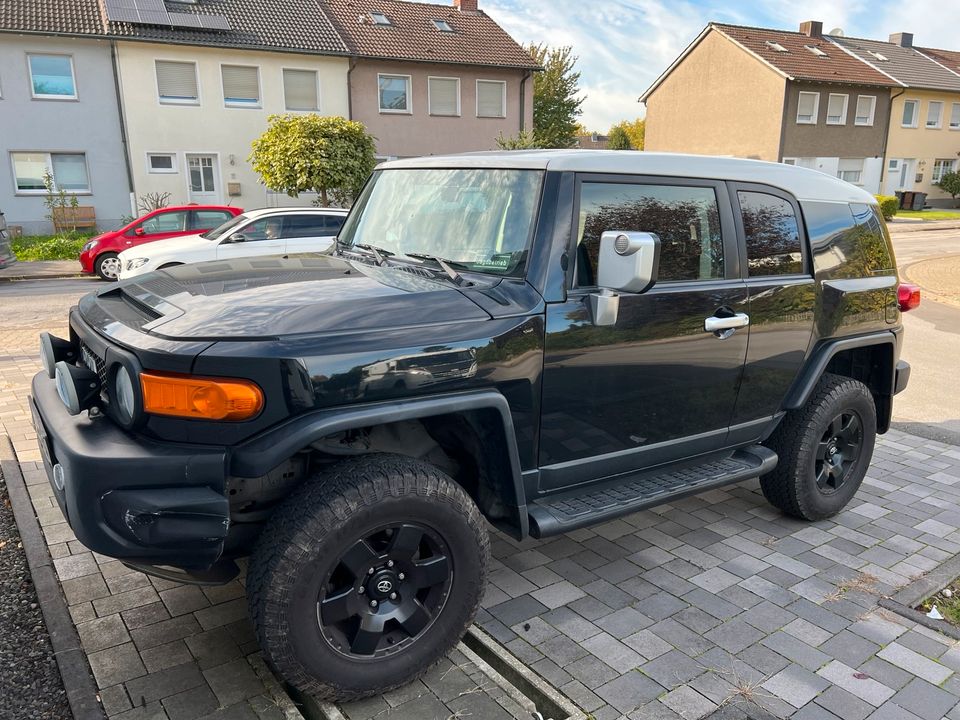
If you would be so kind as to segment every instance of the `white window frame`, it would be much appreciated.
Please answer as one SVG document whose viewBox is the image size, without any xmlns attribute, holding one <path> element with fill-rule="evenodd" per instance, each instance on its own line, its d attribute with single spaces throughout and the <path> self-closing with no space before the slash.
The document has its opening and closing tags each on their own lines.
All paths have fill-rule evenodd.
<svg viewBox="0 0 960 720">
<path fill-rule="evenodd" d="M 904 99 L 903 106 L 901 109 L 901 127 L 906 128 L 917 128 L 919 122 L 920 106 L 921 104 L 919 99 Z M 903 122 L 903 116 L 907 103 L 913 103 L 914 106 L 913 121 L 910 125 Z"/>
<path fill-rule="evenodd" d="M 943 101 L 928 101 L 927 106 L 927 112 L 924 123 L 924 127 L 927 129 L 941 129 L 943 123 L 944 105 L 945 105 Z M 935 105 L 940 107 L 936 119 L 936 123 L 932 125 L 930 123 L 930 111 Z"/>
<path fill-rule="evenodd" d="M 828 99 L 828 106 L 825 121 L 826 125 L 844 126 L 846 122 L 848 110 L 849 98 L 849 94 L 830 93 Z M 830 119 L 830 101 L 836 97 L 842 98 L 842 110 L 840 116 L 840 120 L 832 122 Z"/>
<path fill-rule="evenodd" d="M 378 89 L 377 95 L 379 112 L 382 114 L 388 114 L 413 115 L 413 98 L 412 77 L 411 75 L 396 73 L 377 73 Z M 406 85 L 407 108 L 403 110 L 385 108 L 380 105 L 381 100 L 380 89 L 380 82 L 383 77 L 390 78 L 401 78 L 405 79 Z"/>
<path fill-rule="evenodd" d="M 461 117 L 461 81 L 459 77 L 435 76 L 428 76 L 427 80 L 428 98 L 428 115 L 436 117 Z M 431 80 L 455 80 L 457 84 L 457 105 L 455 114 L 439 113 L 434 113 L 432 105 L 432 99 L 430 83 Z"/>
<path fill-rule="evenodd" d="M 27 75 L 29 79 L 31 96 L 32 100 L 75 101 L 79 99 L 79 92 L 74 62 L 73 54 L 49 52 L 26 52 Z M 73 95 L 66 95 L 39 94 L 35 92 L 31 64 L 29 59 L 33 56 L 64 57 L 68 59 L 70 63 L 70 68 L 73 85 Z"/>
<path fill-rule="evenodd" d="M 784 157 L 781 161 L 782 164 L 793 166 L 796 166 L 797 162 L 797 157 Z"/>
<path fill-rule="evenodd" d="M 185 60 L 177 58 L 168 58 L 158 57 L 154 59 L 154 69 L 155 87 L 159 105 L 188 106 L 200 106 L 202 103 L 202 89 L 199 76 L 199 70 L 197 61 Z M 196 80 L 197 96 L 196 100 L 170 98 L 164 99 L 160 92 L 159 83 L 159 75 L 157 72 L 157 62 L 165 62 L 187 64 L 193 65 Z"/>
<path fill-rule="evenodd" d="M 858 170 L 843 170 L 839 168 L 839 164 L 838 162 L 837 178 L 857 186 L 862 186 L 863 182 L 863 175 L 865 168 L 865 158 L 839 158 L 839 162 L 841 163 L 845 160 L 860 160 L 860 165 Z M 857 173 L 857 180 L 848 180 L 844 177 L 844 173 L 849 173 Z"/>
<path fill-rule="evenodd" d="M 806 91 L 800 91 L 798 94 L 798 98 L 796 118 L 796 124 L 810 125 L 814 125 L 818 124 L 819 110 L 820 92 Z M 801 106 L 801 98 L 806 95 L 810 95 L 815 97 L 813 112 L 810 120 L 801 120 L 801 116 L 800 112 Z"/>
<path fill-rule="evenodd" d="M 389 16 L 384 13 L 380 11 L 370 11 L 370 17 L 374 25 L 383 27 L 388 26 L 392 26 L 392 22 Z M 383 21 L 377 19 L 382 17 Z"/>
<path fill-rule="evenodd" d="M 448 21 L 443 19 L 433 19 L 431 21 L 435 28 L 441 32 L 448 33 L 455 33 L 454 27 L 450 25 Z"/>
<path fill-rule="evenodd" d="M 159 152 L 149 151 L 145 153 L 146 159 L 147 174 L 179 174 L 179 158 L 177 152 Z M 155 169 L 152 165 L 151 161 L 153 157 L 170 157 L 172 161 L 171 169 Z"/>
<path fill-rule="evenodd" d="M 483 79 L 481 78 L 476 80 L 475 93 L 476 113 L 476 117 L 480 118 L 495 119 L 505 119 L 507 116 L 507 82 L 503 80 L 499 80 Z M 479 89 L 480 83 L 499 83 L 502 87 L 501 103 L 502 111 L 502 115 L 480 115 L 479 110 Z"/>
<path fill-rule="evenodd" d="M 261 69 L 259 65 L 253 65 L 225 62 L 221 62 L 219 65 L 221 96 L 225 108 L 231 108 L 262 109 L 263 105 L 263 89 L 261 73 Z M 227 100 L 225 90 L 223 79 L 223 67 L 251 68 L 255 68 L 257 73 L 257 90 L 258 98 L 256 103 L 240 102 L 231 102 Z M 198 94 L 199 92 L 199 82 L 198 84 Z"/>
<path fill-rule="evenodd" d="M 54 176 L 54 190 L 58 192 L 52 160 L 52 155 L 82 155 L 84 159 L 87 182 L 87 188 L 83 190 L 64 190 L 64 194 L 75 196 L 88 196 L 93 194 L 89 160 L 85 151 L 67 150 L 10 150 L 8 154 L 11 168 L 14 196 L 38 196 L 47 194 L 46 188 L 35 190 L 22 190 L 17 187 L 16 168 L 14 154 L 26 154 L 45 155 L 47 171 Z"/>
<path fill-rule="evenodd" d="M 960 130 L 960 103 L 955 102 L 951 104 L 951 111 L 950 120 L 948 126 L 950 130 L 955 131 Z M 953 119 L 955 113 L 957 116 L 957 122 L 955 125 Z"/>
<path fill-rule="evenodd" d="M 877 97 L 874 95 L 858 95 L 855 109 L 854 126 L 869 127 L 874 125 Z M 866 99 L 870 100 L 870 109 L 867 121 L 865 122 L 860 122 L 858 109 L 861 100 Z"/>
<path fill-rule="evenodd" d="M 284 100 L 284 111 L 292 113 L 317 113 L 321 112 L 322 106 L 322 87 L 319 70 L 315 68 L 284 66 L 281 70 L 281 84 L 283 88 Z M 306 110 L 289 108 L 287 104 L 286 89 L 283 72 L 288 70 L 298 72 L 308 72 L 313 73 L 316 83 L 317 106 L 313 109 Z"/>
<path fill-rule="evenodd" d="M 944 158 L 935 158 L 932 166 L 931 177 L 931 182 L 934 184 L 938 183 L 944 174 L 955 172 L 956 170 L 957 163 L 956 159 Z M 939 175 L 937 173 L 938 163 L 949 163 L 948 167 L 942 170 Z"/>
</svg>

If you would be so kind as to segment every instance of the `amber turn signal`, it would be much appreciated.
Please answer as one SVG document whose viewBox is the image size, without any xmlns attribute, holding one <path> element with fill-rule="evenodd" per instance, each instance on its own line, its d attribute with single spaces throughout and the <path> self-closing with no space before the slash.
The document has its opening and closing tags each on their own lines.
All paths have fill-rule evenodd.
<svg viewBox="0 0 960 720">
<path fill-rule="evenodd" d="M 143 394 L 144 412 L 155 414 L 197 419 L 237 421 L 250 419 L 259 413 L 264 403 L 263 393 L 257 385 L 246 380 L 142 373 L 140 377 Z"/>
</svg>

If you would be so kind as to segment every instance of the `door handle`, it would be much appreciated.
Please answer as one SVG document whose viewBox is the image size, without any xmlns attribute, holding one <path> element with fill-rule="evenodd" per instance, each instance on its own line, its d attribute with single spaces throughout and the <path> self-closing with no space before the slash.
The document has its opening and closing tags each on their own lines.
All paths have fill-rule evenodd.
<svg viewBox="0 0 960 720">
<path fill-rule="evenodd" d="M 748 326 L 750 321 L 749 316 L 744 313 L 737 313 L 728 317 L 722 317 L 712 316 L 705 319 L 704 324 L 704 330 L 707 332 L 715 332 L 720 336 L 725 331 L 733 331 L 739 328 Z M 728 336 L 732 333 L 727 333 L 722 336 Z"/>
</svg>

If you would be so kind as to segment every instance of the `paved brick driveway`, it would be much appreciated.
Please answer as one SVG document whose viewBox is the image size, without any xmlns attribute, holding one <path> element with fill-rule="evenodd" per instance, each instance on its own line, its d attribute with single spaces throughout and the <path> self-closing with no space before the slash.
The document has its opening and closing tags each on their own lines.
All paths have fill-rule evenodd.
<svg viewBox="0 0 960 720">
<path fill-rule="evenodd" d="M 769 508 L 752 483 L 706 494 L 541 543 L 517 544 L 496 534 L 492 580 L 479 621 L 484 628 L 596 718 L 699 718 L 724 703 L 750 708 L 754 702 L 778 717 L 960 720 L 960 650 L 951 640 L 876 607 L 877 599 L 960 551 L 960 449 L 893 431 L 880 441 L 867 481 L 850 508 L 832 521 L 809 524 L 786 519 Z M 13 440 L 66 596 L 110 718 L 197 718 L 217 710 L 213 718 L 283 718 L 263 683 L 240 580 L 220 588 L 196 588 L 153 579 L 84 550 L 63 522 L 42 473 L 25 403 L 29 377 L 36 371 L 35 338 L 40 329 L 60 330 L 61 318 L 0 329 L 0 423 Z M 403 717 L 394 698 L 374 698 L 345 708 L 350 718 Z"/>
</svg>

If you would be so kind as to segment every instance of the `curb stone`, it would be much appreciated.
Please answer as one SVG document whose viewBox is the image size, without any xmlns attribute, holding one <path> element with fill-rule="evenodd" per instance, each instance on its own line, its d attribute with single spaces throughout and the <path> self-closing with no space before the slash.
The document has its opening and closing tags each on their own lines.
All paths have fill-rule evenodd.
<svg viewBox="0 0 960 720">
<path fill-rule="evenodd" d="M 915 610 L 914 606 L 925 598 L 939 591 L 960 575 L 960 554 L 940 565 L 916 580 L 905 586 L 890 598 L 881 598 L 879 602 L 880 606 L 956 640 L 960 640 L 960 628 L 945 621 L 940 621 L 927 617 L 925 613 Z"/>
<path fill-rule="evenodd" d="M 106 720 L 85 653 L 81 647 L 78 635 L 62 594 L 49 552 L 33 510 L 10 438 L 3 434 L 0 438 L 0 462 L 10 498 L 13 511 L 43 616 L 74 720 Z"/>
</svg>

